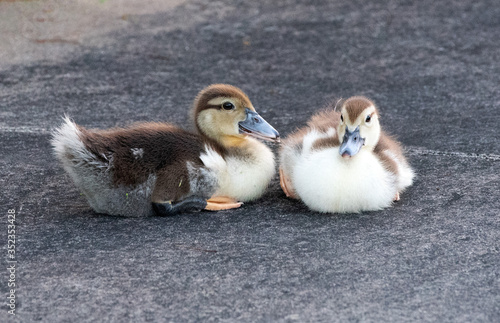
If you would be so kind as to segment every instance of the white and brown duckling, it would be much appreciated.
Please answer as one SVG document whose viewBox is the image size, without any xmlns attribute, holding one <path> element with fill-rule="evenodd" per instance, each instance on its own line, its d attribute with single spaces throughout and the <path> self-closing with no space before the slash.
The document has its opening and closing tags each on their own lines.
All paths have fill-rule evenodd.
<svg viewBox="0 0 500 323">
<path fill-rule="evenodd" d="M 66 116 L 64 124 L 54 132 L 52 142 L 56 155 L 77 186 L 87 198 L 92 208 L 99 213 L 128 216 L 171 215 L 186 211 L 206 209 L 219 210 L 239 207 L 244 202 L 259 198 L 264 192 L 275 173 L 274 155 L 267 146 L 254 138 L 279 142 L 279 133 L 258 114 L 247 96 L 239 89 L 230 85 L 216 84 L 208 87 L 200 92 L 194 102 L 192 116 L 198 133 L 193 133 L 167 123 L 141 123 L 125 128 L 117 128 L 106 130 L 88 130 L 74 123 Z"/>
<path fill-rule="evenodd" d="M 413 182 L 414 173 L 405 158 L 400 144 L 381 130 L 378 110 L 372 101 L 365 97 L 358 96 L 350 98 L 339 104 L 341 108 L 339 113 L 335 108 L 330 108 L 313 116 L 305 127 L 292 134 L 283 141 L 280 154 L 280 185 L 287 196 L 300 199 L 312 210 L 328 213 L 354 213 L 363 211 L 378 210 L 388 207 L 395 200 L 399 200 L 399 194 Z"/>
</svg>

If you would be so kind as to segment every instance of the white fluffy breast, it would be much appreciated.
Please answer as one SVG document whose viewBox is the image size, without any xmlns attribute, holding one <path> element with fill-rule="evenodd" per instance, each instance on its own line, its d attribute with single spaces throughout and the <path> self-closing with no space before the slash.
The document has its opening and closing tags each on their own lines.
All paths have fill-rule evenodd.
<svg viewBox="0 0 500 323">
<path fill-rule="evenodd" d="M 372 152 L 362 150 L 353 158 L 345 161 L 339 154 L 338 147 L 313 151 L 304 151 L 297 161 L 292 174 L 292 183 L 297 193 L 306 205 L 312 209 L 321 212 L 341 213 L 356 212 L 381 209 L 390 205 L 396 193 L 396 178 L 382 166 L 379 160 Z"/>
<path fill-rule="evenodd" d="M 264 144 L 250 138 L 247 140 L 252 140 L 250 148 L 242 155 L 234 155 L 226 157 L 225 159 L 213 150 L 209 148 L 200 157 L 206 167 L 214 171 L 217 176 L 218 182 L 218 188 L 215 196 L 226 196 L 231 197 L 243 202 L 253 200 L 261 196 L 269 184 L 275 173 L 275 165 L 274 156 L 270 149 Z"/>
</svg>

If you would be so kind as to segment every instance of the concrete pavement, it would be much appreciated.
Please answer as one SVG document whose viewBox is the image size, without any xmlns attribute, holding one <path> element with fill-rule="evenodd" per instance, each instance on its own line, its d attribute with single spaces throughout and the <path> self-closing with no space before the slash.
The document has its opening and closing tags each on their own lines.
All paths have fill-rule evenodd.
<svg viewBox="0 0 500 323">
<path fill-rule="evenodd" d="M 500 134 L 498 130 L 500 69 L 500 6 L 494 1 L 315 1 L 211 1 L 188 0 L 162 4 L 157 0 L 139 7 L 134 1 L 77 2 L 74 8 L 53 0 L 49 9 L 43 2 L 0 2 L 1 10 L 17 22 L 32 18 L 35 38 L 19 38 L 11 24 L 0 23 L 2 51 L 0 70 L 0 163 L 3 223 L 0 235 L 3 254 L 8 255 L 8 209 L 16 209 L 15 317 L 8 314 L 8 305 L 1 306 L 0 319 L 24 322 L 123 322 L 127 321 L 218 322 L 496 322 L 500 316 Z M 189 106 L 199 89 L 215 82 L 231 83 L 244 89 L 262 116 L 286 136 L 332 99 L 360 94 L 373 98 L 381 110 L 381 124 L 404 144 L 418 178 L 397 204 L 384 211 L 345 215 L 324 215 L 311 212 L 299 202 L 286 199 L 276 178 L 263 198 L 233 211 L 215 213 L 203 212 L 168 218 L 131 219 L 94 214 L 53 156 L 49 144 L 50 130 L 59 125 L 65 112 L 83 126 L 105 128 L 141 121 L 168 121 L 187 126 Z M 8 271 L 0 275 L 0 290 L 9 302 Z"/>
</svg>

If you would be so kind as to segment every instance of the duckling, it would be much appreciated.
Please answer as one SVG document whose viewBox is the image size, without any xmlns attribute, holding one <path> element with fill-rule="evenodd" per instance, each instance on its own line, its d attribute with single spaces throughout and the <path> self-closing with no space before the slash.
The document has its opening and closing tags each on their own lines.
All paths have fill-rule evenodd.
<svg viewBox="0 0 500 323">
<path fill-rule="evenodd" d="M 400 199 L 400 193 L 412 183 L 415 175 L 404 156 L 400 143 L 383 132 L 380 125 L 378 109 L 370 99 L 360 96 L 350 98 L 339 104 L 341 107 L 340 112 L 330 108 L 313 116 L 305 127 L 296 131 L 284 140 L 280 152 L 280 183 L 283 190 L 288 197 L 300 199 L 312 210 L 327 213 L 357 213 L 363 211 L 379 210 L 390 206 L 392 202 Z"/>
<path fill-rule="evenodd" d="M 54 131 L 52 141 L 55 154 L 76 185 L 83 193 L 94 210 L 99 213 L 127 216 L 171 215 L 194 210 L 221 210 L 239 207 L 244 202 L 257 199 L 263 194 L 275 173 L 274 154 L 266 145 L 258 140 L 279 141 L 279 133 L 258 114 L 246 94 L 234 86 L 223 84 L 214 84 L 202 90 L 195 99 L 192 110 L 196 132 L 191 132 L 167 123 L 142 123 L 123 128 L 104 130 L 89 130 L 76 124 L 66 117 L 64 124 Z"/>
</svg>

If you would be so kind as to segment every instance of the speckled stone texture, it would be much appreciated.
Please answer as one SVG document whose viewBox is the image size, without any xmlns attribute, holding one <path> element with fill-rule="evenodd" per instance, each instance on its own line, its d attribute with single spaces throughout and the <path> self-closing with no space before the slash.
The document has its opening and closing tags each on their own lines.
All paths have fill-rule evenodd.
<svg viewBox="0 0 500 323">
<path fill-rule="evenodd" d="M 0 164 L 1 209 L 0 244 L 7 255 L 7 209 L 16 209 L 17 294 L 16 320 L 20 322 L 476 322 L 499 322 L 500 308 L 500 6 L 497 1 L 310 1 L 288 0 L 248 1 L 212 1 L 188 0 L 158 11 L 120 16 L 120 25 L 96 36 L 65 39 L 63 33 L 50 41 L 30 40 L 35 51 L 20 62 L 3 64 L 0 70 Z M 409 159 L 419 177 L 392 208 L 379 212 L 345 215 L 323 215 L 309 211 L 302 203 L 284 198 L 276 177 L 263 198 L 234 210 L 216 213 L 202 212 L 167 218 L 122 218 L 95 214 L 50 151 L 50 130 L 59 125 L 65 113 L 86 127 L 106 128 L 141 121 L 169 121 L 189 127 L 188 110 L 197 91 L 215 82 L 231 83 L 246 91 L 259 113 L 286 137 L 332 99 L 359 94 L 372 98 L 379 106 L 382 126 L 405 145 Z M 8 271 L 0 272 L 0 292 L 7 297 Z M 13 319 L 1 305 L 0 322 Z"/>
</svg>

